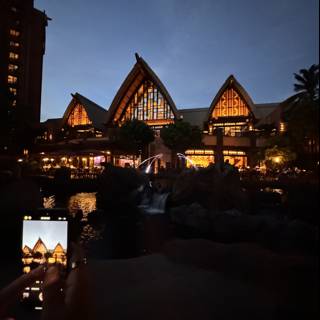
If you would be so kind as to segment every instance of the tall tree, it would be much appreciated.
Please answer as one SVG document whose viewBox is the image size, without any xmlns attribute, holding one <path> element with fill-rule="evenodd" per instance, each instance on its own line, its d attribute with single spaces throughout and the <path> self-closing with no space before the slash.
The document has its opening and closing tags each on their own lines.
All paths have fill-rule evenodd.
<svg viewBox="0 0 320 320">
<path fill-rule="evenodd" d="M 294 90 L 296 93 L 284 102 L 284 117 L 286 122 L 288 122 L 288 134 L 300 158 L 304 159 L 306 151 L 311 157 L 312 162 L 316 161 L 317 154 L 319 151 L 319 65 L 313 65 L 308 69 L 302 69 L 297 73 L 294 74 L 296 82 L 294 85 Z"/>
<path fill-rule="evenodd" d="M 136 119 L 132 120 L 128 120 L 119 128 L 118 143 L 120 148 L 134 155 L 138 155 L 141 154 L 144 159 L 147 155 L 147 148 L 150 143 L 154 141 L 154 133 L 152 129 L 146 124 L 142 121 Z"/>
<path fill-rule="evenodd" d="M 201 146 L 202 142 L 202 135 L 201 131 L 197 126 L 193 126 L 186 122 L 180 120 L 161 129 L 160 135 L 163 140 L 164 144 L 172 151 L 172 165 L 176 165 L 176 152 L 184 153 L 187 149 Z"/>
<path fill-rule="evenodd" d="M 313 64 L 309 69 L 301 69 L 298 73 L 294 73 L 295 80 L 298 82 L 294 84 L 294 91 L 297 92 L 298 96 L 297 98 L 300 100 L 315 101 L 319 100 L 319 65 L 317 65 Z"/>
</svg>

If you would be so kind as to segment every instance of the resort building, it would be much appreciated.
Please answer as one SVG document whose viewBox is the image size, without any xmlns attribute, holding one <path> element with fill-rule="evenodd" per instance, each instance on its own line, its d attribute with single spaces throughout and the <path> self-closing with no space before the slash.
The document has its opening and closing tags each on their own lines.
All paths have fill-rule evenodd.
<svg viewBox="0 0 320 320">
<path fill-rule="evenodd" d="M 34 0 L 8 0 L 0 2 L 0 107 L 4 107 L 15 108 L 16 114 L 19 118 L 19 122 L 33 126 L 38 126 L 40 122 L 41 91 L 42 81 L 42 76 L 43 56 L 45 52 L 45 35 L 47 23 L 49 19 L 44 12 L 34 8 Z"/>
<path fill-rule="evenodd" d="M 62 118 L 56 119 L 50 119 L 43 123 L 46 129 L 46 133 L 38 147 L 44 158 L 53 153 L 67 159 L 67 153 L 74 152 L 74 158 L 89 153 L 85 163 L 72 164 L 76 167 L 90 168 L 99 163 L 94 160 L 96 156 L 104 156 L 103 160 L 120 166 L 131 165 L 137 165 L 129 155 L 121 154 L 113 142 L 114 131 L 127 120 L 137 119 L 143 121 L 154 130 L 155 141 L 149 145 L 149 156 L 163 154 L 155 163 L 154 171 L 158 171 L 160 167 L 167 168 L 171 166 L 171 151 L 165 147 L 160 136 L 161 128 L 177 121 L 185 121 L 200 128 L 203 133 L 202 145 L 193 150 L 185 150 L 185 154 L 195 165 L 204 167 L 215 162 L 215 158 L 218 148 L 222 149 L 224 159 L 239 167 L 252 166 L 256 163 L 255 155 L 259 149 L 265 145 L 265 139 L 259 134 L 266 118 L 280 108 L 278 103 L 255 104 L 248 93 L 233 75 L 229 76 L 215 95 L 210 105 L 206 107 L 193 109 L 177 108 L 167 89 L 155 73 L 144 60 L 136 53 L 136 62 L 116 94 L 110 106 L 105 109 L 77 93 L 72 95 L 72 99 Z M 279 131 L 283 129 L 279 123 Z"/>
<path fill-rule="evenodd" d="M 22 256 L 23 254 L 22 261 L 24 266 L 23 269 L 26 274 L 31 270 L 31 263 L 41 264 L 46 262 L 54 264 L 54 263 L 58 263 L 66 265 L 66 251 L 59 242 L 53 249 L 48 249 L 44 243 L 41 238 L 38 238 L 32 249 L 26 245 L 22 248 Z"/>
</svg>

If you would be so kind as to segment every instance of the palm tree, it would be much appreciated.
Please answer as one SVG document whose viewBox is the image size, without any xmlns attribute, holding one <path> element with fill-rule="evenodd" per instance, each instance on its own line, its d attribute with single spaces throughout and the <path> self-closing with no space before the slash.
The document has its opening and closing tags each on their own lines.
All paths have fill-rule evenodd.
<svg viewBox="0 0 320 320">
<path fill-rule="evenodd" d="M 295 94 L 282 103 L 284 120 L 289 123 L 288 132 L 299 154 L 304 154 L 307 149 L 312 159 L 312 163 L 317 161 L 317 155 L 319 148 L 319 65 L 314 64 L 308 69 L 301 69 L 298 73 L 294 73 L 295 81 L 294 88 Z"/>
<path fill-rule="evenodd" d="M 317 65 L 313 64 L 309 69 L 300 69 L 299 74 L 294 72 L 294 76 L 297 82 L 297 83 L 294 84 L 294 91 L 297 92 L 299 100 L 304 99 L 302 100 L 317 101 L 319 98 L 319 65 Z"/>
</svg>

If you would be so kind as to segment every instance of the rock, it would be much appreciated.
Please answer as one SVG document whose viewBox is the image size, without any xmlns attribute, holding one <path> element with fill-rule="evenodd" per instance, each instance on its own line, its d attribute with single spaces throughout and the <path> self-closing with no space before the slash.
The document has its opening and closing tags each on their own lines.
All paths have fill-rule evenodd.
<svg viewBox="0 0 320 320">
<path fill-rule="evenodd" d="M 172 222 L 181 226 L 185 226 L 193 229 L 200 234 L 205 234 L 211 232 L 211 225 L 208 213 L 209 212 L 198 203 L 192 203 L 191 205 L 187 205 L 171 208 L 169 212 Z"/>
<path fill-rule="evenodd" d="M 171 197 L 171 202 L 173 206 L 178 206 L 197 202 L 198 203 L 205 208 L 211 210 L 226 210 L 236 208 L 241 208 L 244 202 L 245 196 L 240 186 L 240 179 L 238 174 L 236 171 L 224 172 L 220 172 L 213 167 L 201 169 L 197 171 L 191 170 L 182 172 L 173 186 L 173 191 Z"/>
</svg>

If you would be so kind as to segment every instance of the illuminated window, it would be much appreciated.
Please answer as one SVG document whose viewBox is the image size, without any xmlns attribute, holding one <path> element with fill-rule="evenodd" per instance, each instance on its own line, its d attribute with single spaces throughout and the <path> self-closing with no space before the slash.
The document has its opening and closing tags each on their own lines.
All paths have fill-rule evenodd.
<svg viewBox="0 0 320 320">
<path fill-rule="evenodd" d="M 15 60 L 19 59 L 19 55 L 17 53 L 9 52 L 9 58 Z"/>
<path fill-rule="evenodd" d="M 119 120 L 122 121 L 136 119 L 143 121 L 149 122 L 150 124 L 155 123 L 160 120 L 160 122 L 164 120 L 168 120 L 172 121 L 174 119 L 174 115 L 170 106 L 159 90 L 157 88 L 151 81 L 145 80 L 140 86 L 131 99 L 128 104 L 125 112 Z"/>
<path fill-rule="evenodd" d="M 13 64 L 9 64 L 8 66 L 8 70 L 11 71 L 16 71 L 18 69 L 18 65 Z"/>
<path fill-rule="evenodd" d="M 17 83 L 18 79 L 17 77 L 10 75 L 8 75 L 8 83 L 14 84 L 12 83 Z"/>
<path fill-rule="evenodd" d="M 16 37 L 18 37 L 20 34 L 20 32 L 14 29 L 10 29 L 10 35 Z"/>
<path fill-rule="evenodd" d="M 223 135 L 228 136 L 234 136 L 232 137 L 238 136 L 242 136 L 245 131 L 246 133 L 247 129 L 247 124 L 244 122 L 226 122 L 224 123 L 214 123 L 213 126 L 214 129 L 221 128 L 223 133 Z"/>
<path fill-rule="evenodd" d="M 18 47 L 21 45 L 19 43 L 14 41 L 10 41 L 9 44 L 11 47 Z"/>
<path fill-rule="evenodd" d="M 232 88 L 230 88 L 224 92 L 216 105 L 215 105 L 212 117 L 214 118 L 225 117 L 229 117 L 248 116 L 249 114 L 249 109 L 245 102 L 243 100 L 236 91 Z"/>
<path fill-rule="evenodd" d="M 17 89 L 15 88 L 9 87 L 9 89 L 10 93 L 14 95 L 15 97 L 17 94 Z"/>
<path fill-rule="evenodd" d="M 68 124 L 73 127 L 73 126 L 82 125 L 87 125 L 92 123 L 89 119 L 87 113 L 82 105 L 78 104 L 73 108 L 73 109 L 71 113 L 68 118 Z"/>
<path fill-rule="evenodd" d="M 284 122 L 280 122 L 279 128 L 280 132 L 285 132 L 286 130 L 286 124 Z"/>
</svg>

